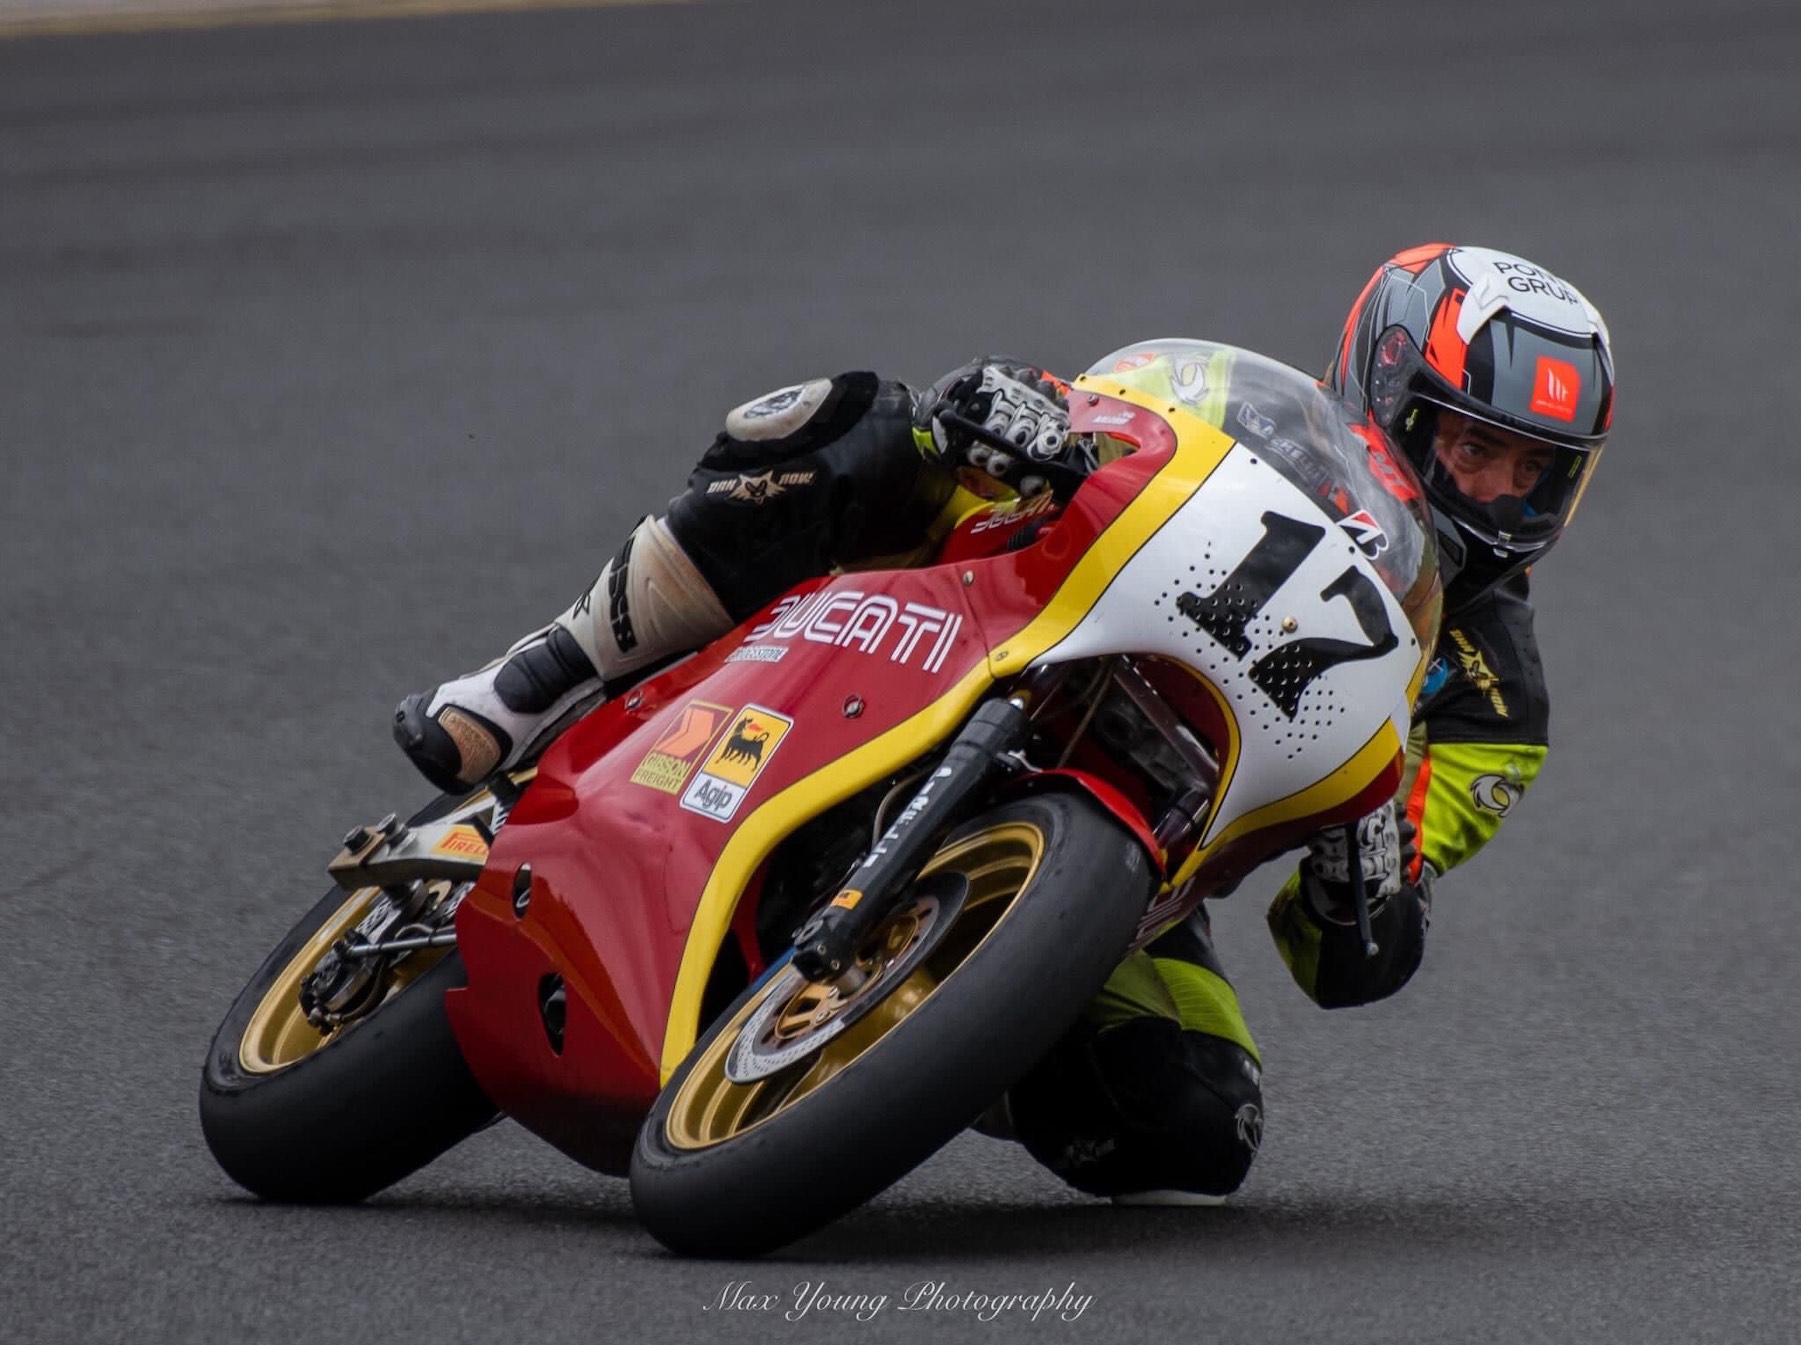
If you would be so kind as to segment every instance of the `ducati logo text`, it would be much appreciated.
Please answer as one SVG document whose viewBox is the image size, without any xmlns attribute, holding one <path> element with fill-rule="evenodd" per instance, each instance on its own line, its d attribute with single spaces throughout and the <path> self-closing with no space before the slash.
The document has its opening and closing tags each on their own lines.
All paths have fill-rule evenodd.
<svg viewBox="0 0 1801 1345">
<path fill-rule="evenodd" d="M 867 595 L 856 590 L 824 589 L 802 597 L 786 597 L 777 605 L 770 619 L 750 632 L 744 650 L 770 642 L 788 642 L 798 639 L 885 657 L 891 663 L 917 667 L 930 674 L 941 671 L 963 622 L 962 616 L 918 602 L 903 602 L 884 594 Z"/>
</svg>

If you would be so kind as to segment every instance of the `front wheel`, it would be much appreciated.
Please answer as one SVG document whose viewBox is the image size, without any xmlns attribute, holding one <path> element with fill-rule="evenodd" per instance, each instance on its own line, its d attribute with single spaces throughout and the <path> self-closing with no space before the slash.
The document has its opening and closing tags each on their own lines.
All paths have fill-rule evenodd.
<svg viewBox="0 0 1801 1345">
<path fill-rule="evenodd" d="M 1140 843 L 1083 795 L 1048 794 L 999 806 L 952 834 L 920 873 L 919 893 L 954 884 L 958 902 L 904 901 L 859 954 L 867 976 L 899 971 L 871 1008 L 869 990 L 811 984 L 789 969 L 753 985 L 706 1033 L 665 1087 L 641 1129 L 631 1167 L 633 1204 L 647 1229 L 670 1249 L 689 1255 L 738 1257 L 766 1252 L 817 1229 L 886 1188 L 956 1135 L 1054 1044 L 1120 959 L 1153 892 L 1155 880 Z M 931 928 L 940 911 L 950 928 Z"/>
</svg>

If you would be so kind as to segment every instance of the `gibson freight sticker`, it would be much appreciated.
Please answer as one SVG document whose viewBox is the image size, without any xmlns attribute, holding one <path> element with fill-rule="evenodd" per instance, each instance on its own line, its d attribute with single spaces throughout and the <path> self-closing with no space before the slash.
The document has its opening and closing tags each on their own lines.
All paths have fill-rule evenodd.
<svg viewBox="0 0 1801 1345">
<path fill-rule="evenodd" d="M 747 793 L 793 725 L 793 720 L 751 703 L 733 715 L 730 729 L 711 751 L 680 799 L 682 808 L 723 822 L 732 819 Z"/>
<path fill-rule="evenodd" d="M 695 764 L 731 715 L 730 707 L 695 700 L 687 704 L 634 770 L 630 778 L 634 783 L 675 795 L 680 794 Z"/>
</svg>

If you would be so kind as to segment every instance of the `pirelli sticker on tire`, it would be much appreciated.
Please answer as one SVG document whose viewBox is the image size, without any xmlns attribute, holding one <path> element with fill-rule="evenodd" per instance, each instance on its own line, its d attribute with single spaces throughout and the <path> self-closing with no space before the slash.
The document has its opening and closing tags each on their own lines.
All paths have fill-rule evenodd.
<svg viewBox="0 0 1801 1345">
<path fill-rule="evenodd" d="M 732 715 L 731 707 L 700 701 L 692 701 L 685 705 L 674 721 L 635 768 L 630 778 L 633 783 L 674 795 L 681 794 L 694 767 Z"/>
<path fill-rule="evenodd" d="M 711 750 L 681 797 L 681 808 L 723 822 L 731 819 L 795 722 L 764 707 L 748 704 L 731 716 L 730 728 Z"/>
</svg>

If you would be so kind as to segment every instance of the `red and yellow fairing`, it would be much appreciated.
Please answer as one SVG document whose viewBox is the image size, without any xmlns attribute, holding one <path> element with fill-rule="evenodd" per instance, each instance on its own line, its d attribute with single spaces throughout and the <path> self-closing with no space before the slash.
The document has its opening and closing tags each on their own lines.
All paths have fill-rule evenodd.
<svg viewBox="0 0 1801 1345">
<path fill-rule="evenodd" d="M 1137 449 L 1097 472 L 1035 543 L 1020 550 L 908 570 L 845 574 L 805 586 L 693 658 L 589 715 L 552 747 L 495 843 L 483 876 L 459 908 L 456 926 L 469 984 L 446 997 L 452 1023 L 474 1075 L 496 1104 L 579 1160 L 607 1171 L 623 1171 L 639 1121 L 698 1036 L 703 995 L 724 943 L 734 939 L 752 976 L 762 970 L 754 939 L 754 898 L 766 859 L 800 825 L 919 758 L 950 736 L 997 683 L 1018 675 L 1075 629 L 1126 562 L 1182 507 L 1232 449 L 1234 441 L 1189 412 L 1121 382 L 1083 378 L 1070 396 L 1075 429 L 1099 428 Z M 1400 744 L 1373 740 L 1357 759 L 1310 791 L 1244 819 L 1182 865 L 1179 882 L 1220 853 L 1305 815 L 1340 812 L 1398 779 Z M 937 613 L 938 629 L 905 650 L 893 624 L 876 633 L 884 603 L 899 613 Z M 567 990 L 566 1022 L 559 1052 L 540 1020 L 540 999 L 558 977 Z M 732 790 L 696 792 L 708 763 L 722 760 L 734 730 Z M 1237 744 L 1229 728 L 1220 746 L 1224 773 L 1235 767 Z M 529 904 L 516 915 L 514 892 L 529 864 Z M 769 745 L 770 718 L 782 721 L 778 751 Z M 1223 703 L 1213 726 L 1235 722 Z"/>
</svg>

